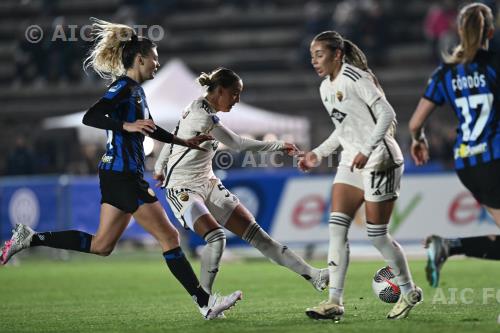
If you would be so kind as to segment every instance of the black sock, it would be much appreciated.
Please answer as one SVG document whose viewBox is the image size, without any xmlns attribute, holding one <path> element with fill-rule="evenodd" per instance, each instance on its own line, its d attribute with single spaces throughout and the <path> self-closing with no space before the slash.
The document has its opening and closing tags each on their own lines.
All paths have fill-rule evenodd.
<svg viewBox="0 0 500 333">
<path fill-rule="evenodd" d="M 176 278 L 184 287 L 200 307 L 208 305 L 209 295 L 200 285 L 199 281 L 192 268 L 189 262 L 186 258 L 181 248 L 178 247 L 163 253 L 167 265 L 172 273 Z"/>
<path fill-rule="evenodd" d="M 455 238 L 451 239 L 446 239 L 447 242 L 449 246 L 449 254 L 450 256 L 455 255 L 459 255 L 464 254 L 464 249 L 462 245 L 462 238 Z"/>
<path fill-rule="evenodd" d="M 463 252 L 462 253 L 469 257 L 483 258 L 484 259 L 500 260 L 500 236 L 490 235 L 492 236 L 469 237 L 460 239 Z M 450 247 L 450 254 L 452 252 Z"/>
<path fill-rule="evenodd" d="M 79 231 L 73 230 L 67 230 L 69 231 L 51 232 L 47 232 L 37 233 L 33 236 L 31 241 L 30 246 L 45 246 L 55 248 L 71 250 L 88 253 L 90 252 L 91 242 L 93 236 L 87 233 Z"/>
</svg>

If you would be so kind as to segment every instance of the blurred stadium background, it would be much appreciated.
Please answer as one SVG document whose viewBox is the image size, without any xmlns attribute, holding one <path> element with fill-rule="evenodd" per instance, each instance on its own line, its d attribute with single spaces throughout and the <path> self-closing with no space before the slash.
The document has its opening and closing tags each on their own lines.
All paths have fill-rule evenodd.
<svg viewBox="0 0 500 333">
<path fill-rule="evenodd" d="M 107 84 L 82 68 L 82 62 L 90 46 L 87 27 L 91 16 L 142 27 L 156 39 L 163 68 L 146 89 L 153 117 L 171 131 L 184 106 L 200 92 L 193 80 L 198 73 L 223 65 L 237 71 L 244 80 L 243 104 L 221 119 L 239 133 L 260 138 L 280 137 L 297 142 L 304 149 L 314 148 L 330 134 L 332 126 L 318 95 L 319 80 L 309 64 L 309 42 L 317 32 L 334 28 L 363 48 L 399 118 L 398 139 L 406 157 L 401 194 L 392 218 L 391 231 L 412 256 L 410 263 L 416 282 L 424 288 L 426 300 L 406 321 L 391 323 L 384 318 L 390 306 L 381 304 L 370 292 L 371 274 L 383 265 L 382 260 L 352 263 L 348 276 L 345 302 L 347 314 L 342 332 L 385 332 L 392 330 L 407 332 L 498 332 L 498 267 L 490 262 L 475 260 L 454 260 L 446 265 L 441 289 L 431 289 L 425 282 L 423 261 L 413 257 L 425 255 L 419 243 L 429 233 L 458 236 L 499 233 L 494 223 L 461 185 L 452 170 L 452 149 L 455 121 L 450 109 L 438 109 L 426 129 L 431 145 L 432 162 L 424 168 L 415 168 L 409 157 L 407 124 L 428 78 L 439 61 L 439 53 L 457 42 L 454 19 L 462 1 L 376 0 L 104 0 L 0 0 L 0 240 L 7 240 L 14 223 L 25 223 L 40 231 L 73 228 L 94 232 L 98 224 L 99 196 L 96 166 L 104 150 L 105 132 L 81 127 L 81 113 L 103 94 Z M 321 332 L 331 328 L 330 323 L 312 324 L 303 314 L 304 308 L 322 300 L 326 296 L 315 292 L 298 277 L 265 261 L 245 260 L 224 264 L 215 288 L 225 293 L 241 287 L 247 298 L 228 314 L 228 320 L 203 323 L 184 291 L 164 267 L 156 245 L 139 226 L 132 224 L 114 255 L 106 259 L 81 254 L 39 249 L 20 254 L 0 275 L 0 332 L 156 332 L 160 331 L 207 332 Z M 258 222 L 276 238 L 323 265 L 328 241 L 327 222 L 335 158 L 325 161 L 315 173 L 300 175 L 291 159 L 273 161 L 266 157 L 222 153 L 214 167 L 228 188 L 235 193 L 256 216 Z M 352 254 L 357 257 L 370 257 L 374 252 L 365 235 L 362 216 L 358 216 L 350 232 Z M 228 248 L 233 257 L 252 255 L 237 238 L 228 237 Z M 185 231 L 183 248 L 194 254 L 202 241 Z M 149 172 L 162 145 L 154 143 L 147 161 Z M 174 222 L 161 190 L 156 193 Z M 484 1 L 497 13 L 499 1 Z M 490 47 L 500 49 L 499 32 Z M 72 259 L 69 265 L 52 259 Z M 200 262 L 193 261 L 197 271 Z"/>
<path fill-rule="evenodd" d="M 153 116 L 172 131 L 183 107 L 199 93 L 192 80 L 198 73 L 223 66 L 233 69 L 242 77 L 245 86 L 242 98 L 247 108 L 236 109 L 228 120 L 231 127 L 240 133 L 261 139 L 275 136 L 295 141 L 304 149 L 313 148 L 330 134 L 332 126 L 319 98 L 319 79 L 310 66 L 309 44 L 314 34 L 334 28 L 363 49 L 399 117 L 398 140 L 406 156 L 403 189 L 393 217 L 392 232 L 404 243 L 415 246 L 428 232 L 440 232 L 446 235 L 466 235 L 497 231 L 487 215 L 462 188 L 452 173 L 452 147 L 456 123 L 450 110 L 440 108 L 426 128 L 431 145 L 432 163 L 417 171 L 409 157 L 409 138 L 407 124 L 429 76 L 439 61 L 439 54 L 456 43 L 455 20 L 460 1 L 439 1 L 353 0 L 348 1 L 298 0 L 117 0 L 99 1 L 1 0 L 0 5 L 0 155 L 0 239 L 8 239 L 12 225 L 18 222 L 27 223 L 40 230 L 78 228 L 93 232 L 98 222 L 97 163 L 104 150 L 105 133 L 83 128 L 77 113 L 85 110 L 104 93 L 106 84 L 90 71 L 82 71 L 82 62 L 90 46 L 88 25 L 90 16 L 145 28 L 142 32 L 156 39 L 163 68 L 147 92 Z M 213 165 L 225 182 L 257 216 L 257 220 L 278 239 L 309 251 L 327 243 L 326 223 L 334 160 L 327 161 L 312 175 L 300 175 L 290 159 L 285 159 L 284 166 L 275 167 L 264 156 L 250 164 L 247 156 L 230 153 L 231 165 Z M 351 236 L 361 255 L 373 252 L 363 248 L 365 237 L 360 216 Z M 141 229 L 133 225 L 124 237 L 139 244 L 149 240 Z M 147 163 L 150 170 L 161 147 L 157 141 L 151 148 Z M 498 32 L 491 47 L 499 49 L 500 40 Z M 498 1 L 485 1 L 496 13 Z M 190 236 L 189 247 L 194 248 L 200 241 Z M 243 244 L 237 240 L 230 239 L 229 246 Z M 167 209 L 162 192 L 157 194 Z"/>
</svg>

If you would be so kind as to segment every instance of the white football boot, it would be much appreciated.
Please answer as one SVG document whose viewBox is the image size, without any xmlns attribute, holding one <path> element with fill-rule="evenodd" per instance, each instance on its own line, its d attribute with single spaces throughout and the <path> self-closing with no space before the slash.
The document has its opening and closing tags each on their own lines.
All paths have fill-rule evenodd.
<svg viewBox="0 0 500 333">
<path fill-rule="evenodd" d="M 310 279 L 309 281 L 313 286 L 316 290 L 321 292 L 327 288 L 329 284 L 329 269 L 327 268 L 323 268 L 325 269 L 320 269 L 316 277 Z"/>
<path fill-rule="evenodd" d="M 226 296 L 223 296 L 219 294 L 212 294 L 209 298 L 208 305 L 203 307 L 199 308 L 201 315 L 207 320 L 211 320 L 217 318 L 225 318 L 223 312 L 229 309 L 235 305 L 238 301 L 242 299 L 242 292 L 238 290 Z"/>
<path fill-rule="evenodd" d="M 418 304 L 423 301 L 423 293 L 421 287 L 415 286 L 413 290 L 406 294 L 405 295 L 401 294 L 399 299 L 387 316 L 388 319 L 401 319 L 406 318 L 411 310 Z"/>
<path fill-rule="evenodd" d="M 26 248 L 30 247 L 30 243 L 32 238 L 35 233 L 36 232 L 26 225 L 20 224 L 16 224 L 15 228 L 12 230 L 13 234 L 10 240 L 6 241 L 4 245 L 1 250 L 0 264 L 5 265 L 13 255 L 17 253 Z"/>
</svg>

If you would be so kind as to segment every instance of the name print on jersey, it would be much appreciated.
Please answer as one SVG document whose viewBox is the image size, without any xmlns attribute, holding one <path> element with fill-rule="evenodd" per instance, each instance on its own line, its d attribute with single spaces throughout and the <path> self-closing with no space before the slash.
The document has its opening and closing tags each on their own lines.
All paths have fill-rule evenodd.
<svg viewBox="0 0 500 333">
<path fill-rule="evenodd" d="M 458 75 L 454 78 L 451 80 L 452 86 L 454 91 L 459 90 L 474 88 L 485 87 L 486 85 L 486 79 L 484 74 L 479 75 L 479 73 L 474 71 L 473 75 L 462 76 Z"/>
</svg>

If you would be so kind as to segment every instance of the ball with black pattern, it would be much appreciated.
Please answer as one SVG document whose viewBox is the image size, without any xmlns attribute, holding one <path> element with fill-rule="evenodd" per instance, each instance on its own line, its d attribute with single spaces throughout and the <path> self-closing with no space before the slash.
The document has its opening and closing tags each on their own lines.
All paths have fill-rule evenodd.
<svg viewBox="0 0 500 333">
<path fill-rule="evenodd" d="M 396 281 L 396 278 L 390 266 L 386 266 L 378 270 L 375 274 L 372 280 L 372 288 L 377 298 L 386 303 L 396 303 L 400 296 L 401 292 L 399 287 Z"/>
</svg>

